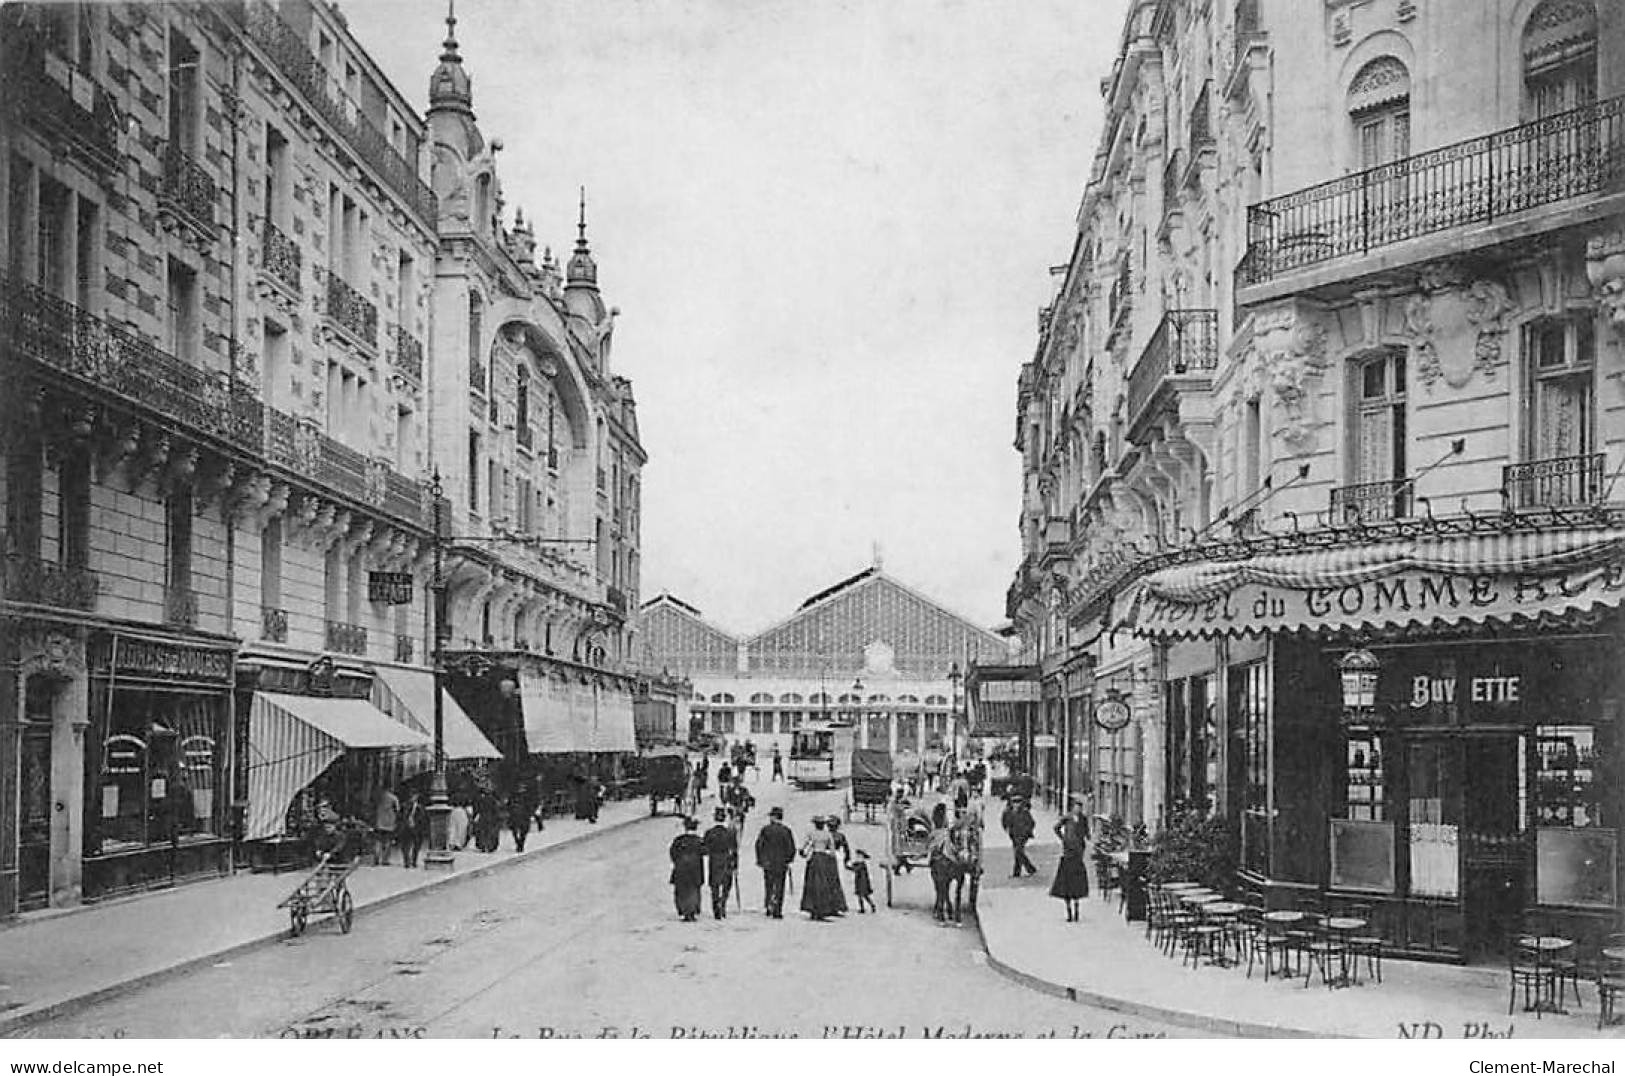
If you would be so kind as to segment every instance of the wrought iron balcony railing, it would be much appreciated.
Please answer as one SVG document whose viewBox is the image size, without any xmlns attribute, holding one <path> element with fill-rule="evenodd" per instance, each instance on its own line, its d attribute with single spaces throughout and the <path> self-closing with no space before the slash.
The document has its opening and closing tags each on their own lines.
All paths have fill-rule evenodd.
<svg viewBox="0 0 1625 1076">
<path fill-rule="evenodd" d="M 288 633 L 288 616 L 286 611 L 280 608 L 264 606 L 262 612 L 261 638 L 265 641 L 283 643 L 287 641 Z"/>
<path fill-rule="evenodd" d="M 1397 479 L 1357 484 L 1334 488 L 1330 495 L 1330 516 L 1335 525 L 1362 524 L 1411 517 L 1414 486 L 1412 478 Z"/>
<path fill-rule="evenodd" d="M 117 171 L 121 163 L 119 117 L 110 95 L 84 70 L 53 50 L 31 22 L 35 5 L 9 4 L 0 10 L 0 107 L 19 121 L 28 124 L 62 150 L 105 175 Z"/>
<path fill-rule="evenodd" d="M 1503 495 L 1508 507 L 1514 509 L 1599 504 L 1603 498 L 1606 478 L 1604 453 L 1597 453 L 1547 459 L 1507 465 L 1503 469 Z"/>
<path fill-rule="evenodd" d="M 233 19 L 251 41 L 292 84 L 318 114 L 335 129 L 367 166 L 432 229 L 437 219 L 437 201 L 431 189 L 418 177 L 416 168 L 361 111 L 335 91 L 324 65 L 310 53 L 303 37 L 284 22 L 271 6 L 262 0 L 223 3 L 220 9 Z"/>
<path fill-rule="evenodd" d="M 334 652 L 365 656 L 367 652 L 367 631 L 365 627 L 331 620 L 326 622 L 326 648 Z"/>
<path fill-rule="evenodd" d="M 198 613 L 197 595 L 191 588 L 170 584 L 165 588 L 164 622 L 171 626 L 192 628 L 196 626 Z"/>
<path fill-rule="evenodd" d="M 207 435 L 258 453 L 261 440 L 261 406 L 246 385 L 221 372 L 205 371 L 178 359 L 126 329 L 114 325 L 37 287 L 0 273 L 0 354 L 55 371 L 90 391 L 109 394 L 153 412 L 178 431 Z"/>
<path fill-rule="evenodd" d="M 1211 375 L 1218 365 L 1217 310 L 1196 308 L 1170 310 L 1165 313 L 1153 335 L 1130 373 L 1127 394 L 1127 409 L 1131 429 L 1140 419 L 1169 378 Z"/>
<path fill-rule="evenodd" d="M 395 661 L 408 664 L 414 662 L 414 638 L 409 635 L 402 635 L 398 634 L 395 638 Z"/>
<path fill-rule="evenodd" d="M 202 234 L 212 238 L 216 235 L 215 207 L 220 198 L 220 189 L 199 162 L 173 142 L 167 146 L 164 154 L 161 193 L 161 207 L 184 218 L 189 225 Z"/>
<path fill-rule="evenodd" d="M 1431 150 L 1254 205 L 1248 209 L 1248 249 L 1237 270 L 1243 285 L 1263 284 L 1289 272 L 1469 225 L 1495 221 L 1566 200 L 1625 189 L 1625 97 L 1617 97 L 1543 119 Z"/>
<path fill-rule="evenodd" d="M 398 372 L 418 383 L 422 384 L 424 360 L 422 344 L 402 326 L 397 325 L 395 329 L 395 347 L 393 365 Z"/>
<path fill-rule="evenodd" d="M 0 562 L 0 595 L 7 600 L 89 611 L 95 608 L 99 587 L 99 578 L 87 568 L 67 566 L 14 552 L 6 554 Z"/>
<path fill-rule="evenodd" d="M 297 243 L 278 229 L 274 224 L 267 222 L 264 229 L 262 252 L 262 267 L 273 278 L 295 292 L 301 291 L 302 253 Z"/>
<path fill-rule="evenodd" d="M 375 349 L 377 345 L 377 311 L 375 305 L 335 272 L 329 272 L 327 290 L 327 316 L 342 329 L 356 339 L 358 343 L 370 349 Z"/>
</svg>

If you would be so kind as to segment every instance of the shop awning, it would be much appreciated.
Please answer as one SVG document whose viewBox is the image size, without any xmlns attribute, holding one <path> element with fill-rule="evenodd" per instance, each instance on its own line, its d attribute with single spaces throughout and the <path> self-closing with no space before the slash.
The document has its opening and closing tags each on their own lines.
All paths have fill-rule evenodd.
<svg viewBox="0 0 1625 1076">
<path fill-rule="evenodd" d="M 1517 621 L 1578 610 L 1618 606 L 1625 597 L 1625 530 L 1609 528 L 1389 541 L 1332 550 L 1199 563 L 1166 569 L 1143 579 L 1123 624 L 1144 636 L 1197 637 L 1289 630 Z"/>
<path fill-rule="evenodd" d="M 250 711 L 248 756 L 249 800 L 245 839 L 256 840 L 282 833 L 285 816 L 293 798 L 349 748 L 401 748 L 432 747 L 432 741 L 422 733 L 388 717 L 366 700 L 299 696 L 259 691 L 254 695 Z"/>
<path fill-rule="evenodd" d="M 379 710 L 432 739 L 434 715 L 434 673 L 428 671 L 378 667 L 375 674 L 372 701 Z M 452 697 L 442 688 L 442 722 L 445 757 L 453 760 L 500 759 L 501 755 Z"/>
<path fill-rule="evenodd" d="M 521 675 L 521 700 L 528 751 L 541 754 L 580 752 L 636 752 L 636 742 L 632 695 L 627 691 L 590 675 L 562 669 Z"/>
</svg>

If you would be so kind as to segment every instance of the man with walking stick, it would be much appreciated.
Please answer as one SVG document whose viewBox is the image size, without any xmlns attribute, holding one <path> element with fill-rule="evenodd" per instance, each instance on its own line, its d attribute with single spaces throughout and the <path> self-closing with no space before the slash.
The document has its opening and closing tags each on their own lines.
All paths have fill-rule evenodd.
<svg viewBox="0 0 1625 1076">
<path fill-rule="evenodd" d="M 783 822 L 783 807 L 775 806 L 769 810 L 769 820 L 760 830 L 755 843 L 756 861 L 764 876 L 765 899 L 765 912 L 770 918 L 781 919 L 787 878 L 790 866 L 797 858 L 797 846 L 793 833 Z"/>
</svg>

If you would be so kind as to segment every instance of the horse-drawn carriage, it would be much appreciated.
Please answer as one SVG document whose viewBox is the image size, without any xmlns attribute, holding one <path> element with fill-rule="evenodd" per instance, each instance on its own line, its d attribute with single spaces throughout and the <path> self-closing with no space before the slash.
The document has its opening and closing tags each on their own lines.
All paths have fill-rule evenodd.
<svg viewBox="0 0 1625 1076">
<path fill-rule="evenodd" d="M 885 807 L 891 800 L 893 784 L 893 772 L 891 755 L 886 749 L 860 748 L 852 752 L 850 789 L 844 808 L 846 822 L 851 823 L 856 808 L 861 808 L 864 822 L 875 823 L 877 809 Z"/>
<path fill-rule="evenodd" d="M 944 798 L 913 805 L 902 799 L 893 799 L 888 811 L 885 872 L 887 907 L 893 906 L 893 879 L 920 866 L 931 872 L 936 898 L 934 911 L 940 921 L 950 916 L 956 922 L 960 921 L 965 902 L 965 888 L 969 885 L 968 910 L 975 913 L 982 870 L 982 821 L 978 813 L 963 810 L 955 818 L 953 805 Z M 933 860 L 933 837 L 937 829 L 939 811 L 949 837 Z"/>
<path fill-rule="evenodd" d="M 658 814 L 662 802 L 670 801 L 674 814 L 684 813 L 689 781 L 686 753 L 681 746 L 651 750 L 640 758 L 643 771 L 643 786 L 649 797 L 651 816 Z"/>
</svg>

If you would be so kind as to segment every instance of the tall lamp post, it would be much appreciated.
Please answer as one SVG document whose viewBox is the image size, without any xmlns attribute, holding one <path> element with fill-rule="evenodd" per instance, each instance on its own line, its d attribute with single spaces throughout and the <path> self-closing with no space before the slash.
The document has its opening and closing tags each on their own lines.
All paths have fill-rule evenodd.
<svg viewBox="0 0 1625 1076">
<path fill-rule="evenodd" d="M 596 544 L 596 539 L 566 539 L 521 535 L 454 536 L 446 534 L 441 476 L 437 468 L 432 476 L 432 620 L 433 734 L 434 748 L 428 812 L 430 822 L 429 843 L 424 858 L 426 865 L 451 866 L 455 859 L 449 845 L 449 824 L 450 808 L 445 765 L 443 696 L 449 664 L 468 675 L 481 677 L 495 665 L 492 660 L 480 654 L 469 654 L 449 663 L 444 652 L 451 635 L 446 606 L 446 582 L 444 574 L 444 549 L 451 543 L 510 543 L 534 546 Z"/>
<path fill-rule="evenodd" d="M 951 689 L 950 700 L 950 725 L 949 732 L 951 748 L 955 756 L 955 762 L 958 762 L 959 731 L 961 722 L 961 688 L 966 676 L 956 660 L 951 665 L 948 675 Z"/>
</svg>

